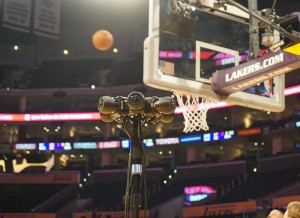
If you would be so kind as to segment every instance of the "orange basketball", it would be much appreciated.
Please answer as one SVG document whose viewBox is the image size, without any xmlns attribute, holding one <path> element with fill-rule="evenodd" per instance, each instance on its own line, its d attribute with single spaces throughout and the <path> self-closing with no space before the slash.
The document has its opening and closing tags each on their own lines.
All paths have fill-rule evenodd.
<svg viewBox="0 0 300 218">
<path fill-rule="evenodd" d="M 109 31 L 105 30 L 100 30 L 96 32 L 95 32 L 92 37 L 92 40 L 94 47 L 102 51 L 105 51 L 111 48 L 114 40 L 112 35 Z"/>
</svg>

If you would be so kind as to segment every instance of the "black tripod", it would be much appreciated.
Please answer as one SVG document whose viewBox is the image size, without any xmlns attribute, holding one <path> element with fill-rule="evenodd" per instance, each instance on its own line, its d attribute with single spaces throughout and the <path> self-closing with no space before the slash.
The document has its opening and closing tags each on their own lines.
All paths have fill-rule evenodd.
<svg viewBox="0 0 300 218">
<path fill-rule="evenodd" d="M 167 123 L 173 121 L 175 108 L 176 106 L 173 97 L 166 97 L 162 98 L 154 97 L 145 98 L 140 92 L 132 92 L 126 97 L 120 97 L 122 96 L 114 97 L 104 96 L 99 99 L 98 109 L 101 114 L 101 119 L 106 122 L 117 121 L 131 140 L 130 152 L 129 156 L 125 203 L 125 218 L 139 218 L 139 211 L 142 206 L 144 206 L 144 217 L 146 217 L 147 201 L 146 157 L 142 141 L 144 137 L 153 125 L 160 121 Z M 143 123 L 147 126 L 144 135 L 142 132 L 143 128 L 142 127 Z"/>
</svg>

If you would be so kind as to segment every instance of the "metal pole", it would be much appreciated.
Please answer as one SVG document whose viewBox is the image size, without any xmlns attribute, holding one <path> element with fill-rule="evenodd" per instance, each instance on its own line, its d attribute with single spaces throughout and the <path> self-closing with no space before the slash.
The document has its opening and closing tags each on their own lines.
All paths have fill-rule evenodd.
<svg viewBox="0 0 300 218">
<path fill-rule="evenodd" d="M 248 7 L 250 12 L 249 15 L 250 16 L 249 23 L 249 59 L 254 59 L 258 57 L 259 57 L 259 30 L 258 21 L 253 15 L 257 9 L 257 0 L 248 0 Z"/>
</svg>

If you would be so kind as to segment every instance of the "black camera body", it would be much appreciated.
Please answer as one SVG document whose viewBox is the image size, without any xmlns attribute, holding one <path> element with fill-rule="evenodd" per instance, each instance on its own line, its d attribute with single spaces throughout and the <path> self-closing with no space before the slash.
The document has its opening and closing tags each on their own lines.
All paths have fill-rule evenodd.
<svg viewBox="0 0 300 218">
<path fill-rule="evenodd" d="M 101 117 L 104 122 L 111 122 L 115 120 L 117 121 L 123 118 L 128 118 L 133 117 L 139 115 L 147 122 L 155 122 L 160 121 L 168 123 L 174 119 L 174 112 L 176 108 L 176 104 L 173 97 L 167 97 L 159 98 L 155 96 L 145 98 L 143 94 L 139 92 L 135 91 L 129 94 L 128 97 L 124 97 L 120 96 L 114 97 L 104 96 L 99 99 L 98 105 L 98 109 L 100 113 Z"/>
</svg>

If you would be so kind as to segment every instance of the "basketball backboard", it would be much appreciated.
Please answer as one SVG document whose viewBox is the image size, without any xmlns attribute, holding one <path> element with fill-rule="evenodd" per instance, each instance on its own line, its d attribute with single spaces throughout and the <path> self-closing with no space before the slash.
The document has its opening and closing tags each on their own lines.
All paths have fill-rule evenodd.
<svg viewBox="0 0 300 218">
<path fill-rule="evenodd" d="M 242 11 L 237 13 L 241 17 L 225 16 L 221 15 L 214 10 L 197 8 L 189 8 L 185 10 L 187 6 L 180 1 L 168 0 L 150 0 L 149 15 L 149 36 L 144 42 L 144 83 L 155 88 L 176 92 L 181 92 L 198 96 L 207 96 L 217 101 L 224 101 L 247 107 L 274 112 L 278 112 L 283 110 L 285 105 L 284 93 L 285 79 L 284 73 L 278 76 L 249 88 L 243 91 L 239 91 L 228 95 L 222 95 L 215 93 L 212 89 L 212 75 L 217 71 L 235 66 L 248 61 L 249 46 L 249 26 L 246 20 L 250 17 Z M 214 2 L 211 0 L 204 0 L 207 2 Z"/>
</svg>

